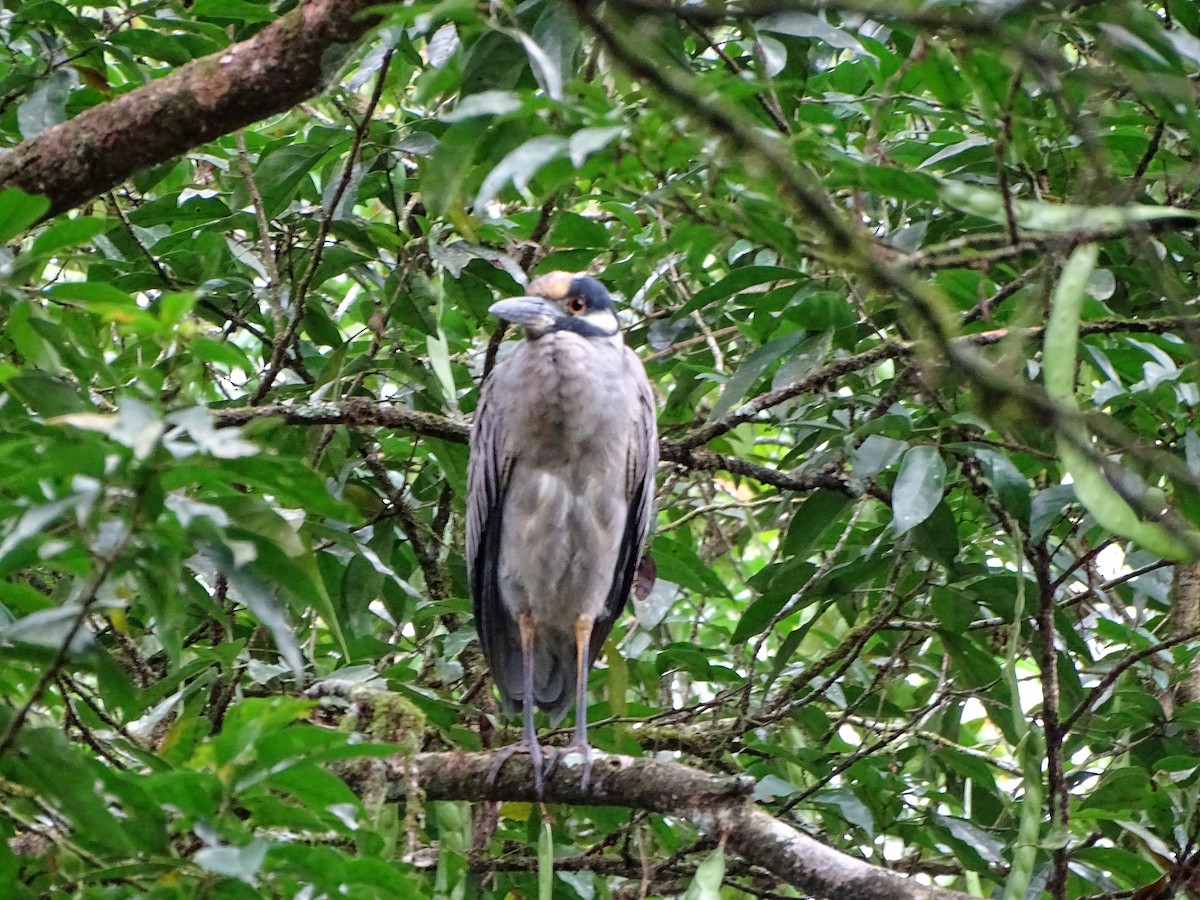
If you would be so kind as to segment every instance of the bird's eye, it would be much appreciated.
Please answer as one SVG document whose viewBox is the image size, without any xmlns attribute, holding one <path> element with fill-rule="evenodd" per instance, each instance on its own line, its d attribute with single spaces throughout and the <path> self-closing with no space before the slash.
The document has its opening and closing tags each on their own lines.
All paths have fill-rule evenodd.
<svg viewBox="0 0 1200 900">
<path fill-rule="evenodd" d="M 566 306 L 569 312 L 574 315 L 578 315 L 586 309 L 586 301 L 581 296 L 571 296 L 567 301 Z"/>
</svg>

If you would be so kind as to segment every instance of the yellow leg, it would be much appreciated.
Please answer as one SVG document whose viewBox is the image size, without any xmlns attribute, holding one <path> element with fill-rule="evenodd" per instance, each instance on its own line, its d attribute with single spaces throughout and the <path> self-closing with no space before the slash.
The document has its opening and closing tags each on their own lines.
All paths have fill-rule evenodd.
<svg viewBox="0 0 1200 900">
<path fill-rule="evenodd" d="M 527 613 L 520 615 L 518 623 L 521 637 L 524 691 L 523 702 L 523 742 L 530 753 L 534 775 L 536 797 L 540 799 L 544 792 L 543 771 L 543 760 L 534 725 L 535 690 L 534 683 L 535 652 L 534 645 L 536 630 L 532 616 Z"/>
<path fill-rule="evenodd" d="M 540 801 L 544 792 L 544 761 L 541 748 L 538 743 L 534 722 L 534 676 L 536 627 L 530 614 L 521 614 L 518 619 L 521 644 L 523 684 L 523 736 L 520 743 L 504 748 L 499 754 L 485 780 L 485 787 L 489 790 L 493 787 L 500 770 L 508 759 L 517 752 L 526 752 L 530 754 L 536 795 Z"/>
<path fill-rule="evenodd" d="M 582 788 L 586 793 L 590 784 L 591 763 L 590 748 L 587 739 L 587 684 L 589 669 L 588 655 L 594 620 L 591 616 L 582 615 L 577 618 L 575 629 L 576 634 L 577 676 L 576 722 L 573 746 L 583 754 L 582 779 Z"/>
</svg>

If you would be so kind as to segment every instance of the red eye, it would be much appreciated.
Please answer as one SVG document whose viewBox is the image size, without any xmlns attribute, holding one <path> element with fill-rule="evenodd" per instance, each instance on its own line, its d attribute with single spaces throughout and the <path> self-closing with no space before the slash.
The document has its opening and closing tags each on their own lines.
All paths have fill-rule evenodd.
<svg viewBox="0 0 1200 900">
<path fill-rule="evenodd" d="M 569 312 L 575 315 L 582 313 L 587 307 L 586 301 L 581 296 L 571 296 L 567 301 L 566 306 Z"/>
</svg>

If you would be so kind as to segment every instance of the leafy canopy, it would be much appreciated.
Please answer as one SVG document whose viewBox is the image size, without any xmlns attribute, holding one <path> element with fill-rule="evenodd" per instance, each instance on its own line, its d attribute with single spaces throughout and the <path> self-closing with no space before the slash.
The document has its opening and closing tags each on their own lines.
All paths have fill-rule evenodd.
<svg viewBox="0 0 1200 900">
<path fill-rule="evenodd" d="M 663 445 L 653 591 L 619 622 L 590 698 L 597 747 L 637 755 L 664 749 L 699 767 L 754 776 L 765 809 L 865 861 L 981 895 L 1078 897 L 1136 890 L 1193 857 L 1197 778 L 1191 681 L 1197 633 L 1182 590 L 1171 614 L 1169 559 L 1189 559 L 1199 518 L 1195 302 L 1200 5 L 1167 4 L 667 4 L 612 0 L 603 8 L 534 0 L 520 4 L 415 3 L 391 9 L 361 45 L 330 61 L 322 95 L 139 172 L 130 181 L 44 222 L 45 200 L 11 189 L 0 192 L 0 696 L 0 879 L 13 897 L 368 896 L 646 896 L 792 896 L 675 819 L 617 808 L 553 807 L 552 821 L 517 803 L 473 824 L 467 804 L 390 805 L 371 761 L 387 741 L 434 750 L 501 745 L 474 637 L 461 552 L 466 430 L 496 327 L 486 308 L 540 271 L 590 270 L 621 298 L 624 321 L 659 395 Z M 0 146 L 10 147 L 250 37 L 288 11 L 288 2 L 201 0 L 185 4 L 20 3 L 0 11 Z"/>
</svg>

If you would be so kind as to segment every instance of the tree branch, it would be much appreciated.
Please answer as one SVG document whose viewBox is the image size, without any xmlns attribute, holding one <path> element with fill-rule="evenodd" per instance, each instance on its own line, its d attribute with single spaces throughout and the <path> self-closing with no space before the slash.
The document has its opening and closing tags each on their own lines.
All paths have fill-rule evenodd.
<svg viewBox="0 0 1200 900">
<path fill-rule="evenodd" d="M 760 412 L 803 394 L 811 393 L 830 386 L 843 376 L 890 359 L 911 354 L 913 349 L 909 343 L 888 343 L 856 355 L 837 360 L 792 385 L 762 394 L 739 407 L 731 413 L 695 431 L 670 446 L 679 453 L 699 446 L 753 418 Z"/>
<path fill-rule="evenodd" d="M 1077 708 L 1062 722 L 1061 731 L 1065 734 L 1071 732 L 1080 718 L 1098 705 L 1107 695 L 1108 690 L 1113 686 L 1123 673 L 1144 659 L 1180 645 L 1200 638 L 1200 626 L 1181 633 L 1161 642 L 1132 653 L 1125 657 L 1091 688 Z"/>
<path fill-rule="evenodd" d="M 302 404 L 281 403 L 261 406 L 218 409 L 213 411 L 217 428 L 241 426 L 262 418 L 282 418 L 287 424 L 309 426 L 342 425 L 355 428 L 385 427 L 456 443 L 467 443 L 469 424 L 437 415 L 360 397 L 334 402 L 318 402 Z M 867 493 L 887 501 L 887 494 L 873 485 L 858 485 L 847 476 L 834 472 L 791 474 L 731 456 L 702 449 L 681 449 L 665 439 L 660 444 L 660 459 L 697 471 L 727 471 L 786 491 L 805 492 L 824 487 L 854 497 Z"/>
<path fill-rule="evenodd" d="M 728 849 L 807 894 L 830 900 L 965 900 L 966 894 L 925 885 L 869 864 L 827 846 L 771 816 L 747 800 L 755 782 L 747 777 L 721 777 L 675 763 L 593 752 L 592 786 L 589 792 L 582 791 L 577 773 L 579 754 L 568 753 L 546 781 L 545 800 L 577 805 L 616 805 L 687 818 L 697 829 L 722 841 Z M 417 783 L 428 800 L 465 800 L 536 801 L 531 765 L 505 764 L 489 791 L 485 783 L 497 754 L 452 752 L 393 757 L 390 763 L 388 800 L 404 800 L 406 784 Z"/>
<path fill-rule="evenodd" d="M 456 443 L 466 443 L 470 425 L 438 415 L 420 412 L 403 406 L 384 403 L 370 398 L 359 397 L 332 402 L 314 402 L 299 404 L 276 403 L 255 407 L 226 408 L 213 410 L 217 428 L 241 426 L 262 418 L 282 418 L 286 424 L 307 426 L 340 425 L 351 427 L 386 427 L 398 429 L 420 436 L 437 438 Z"/>
<path fill-rule="evenodd" d="M 357 41 L 378 19 L 364 14 L 378 0 L 308 0 L 257 33 L 254 37 L 192 62 L 163 77 L 88 110 L 27 140 L 0 158 L 0 188 L 13 187 L 50 198 L 49 216 L 71 209 L 114 187 L 135 173 L 268 116 L 286 111 L 322 90 L 324 74 L 322 58 L 332 47 Z"/>
<path fill-rule="evenodd" d="M 715 422 L 706 425 L 676 441 L 661 439 L 659 459 L 699 471 L 724 471 L 788 491 L 806 492 L 822 487 L 855 497 L 865 493 L 890 503 L 887 492 L 872 484 L 859 484 L 840 472 L 788 473 L 736 457 L 704 450 L 700 445 L 756 417 L 760 413 L 796 397 L 832 386 L 842 377 L 889 359 L 909 358 L 916 352 L 913 342 L 892 342 L 833 362 L 791 386 L 759 395 Z M 425 437 L 432 437 L 456 443 L 466 443 L 470 424 L 359 396 L 339 401 L 296 404 L 279 403 L 255 407 L 214 409 L 217 427 L 242 426 L 261 418 L 279 417 L 292 426 L 344 425 L 350 427 L 388 427 Z M 1104 320 L 1086 323 L 1080 329 L 1080 335 L 1123 333 L 1165 333 L 1194 325 L 1192 317 L 1173 316 L 1147 320 Z M 1038 339 L 1044 330 L 1039 326 L 1015 329 L 1001 328 L 955 338 L 954 346 L 971 347 L 991 346 L 1010 338 Z"/>
<path fill-rule="evenodd" d="M 615 0 L 613 5 L 630 14 L 641 16 L 672 16 L 691 25 L 713 26 L 795 12 L 819 15 L 827 12 L 863 16 L 887 22 L 901 22 L 920 30 L 933 33 L 951 31 L 968 35 L 995 36 L 1006 20 L 1014 19 L 1036 4 L 1023 2 L 997 9 L 996 15 L 985 15 L 976 10 L 965 11 L 923 7 L 914 8 L 868 0 L 742 0 L 736 3 L 726 2 L 684 3 L 673 0 Z"/>
<path fill-rule="evenodd" d="M 909 358 L 917 351 L 914 342 L 885 343 L 864 352 L 838 359 L 791 385 L 764 393 L 746 402 L 725 416 L 698 429 L 675 442 L 663 442 L 663 453 L 681 453 L 702 445 L 744 423 L 752 420 L 760 413 L 800 396 L 833 386 L 842 377 L 888 360 Z M 1101 320 L 1083 324 L 1079 329 L 1080 336 L 1119 333 L 1168 333 L 1195 326 L 1195 318 L 1191 316 L 1173 316 L 1150 320 Z M 960 336 L 951 342 L 954 347 L 981 347 L 995 345 L 1009 338 L 1040 339 L 1044 329 L 1039 327 L 1002 328 Z"/>
</svg>

